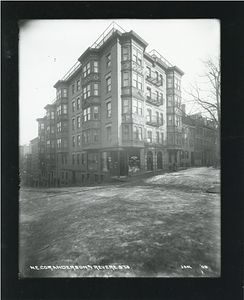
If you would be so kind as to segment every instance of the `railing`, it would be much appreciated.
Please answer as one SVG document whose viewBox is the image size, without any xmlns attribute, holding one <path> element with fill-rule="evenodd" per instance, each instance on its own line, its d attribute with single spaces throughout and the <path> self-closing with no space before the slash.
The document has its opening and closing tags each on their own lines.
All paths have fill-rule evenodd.
<svg viewBox="0 0 244 300">
<path fill-rule="evenodd" d="M 146 117 L 146 123 L 153 126 L 157 126 L 158 127 L 163 125 L 164 124 L 164 120 L 160 117 L 156 116 L 148 115 Z"/>
<path fill-rule="evenodd" d="M 158 86 L 158 87 L 163 85 L 163 79 L 161 78 L 156 77 L 152 77 L 151 74 L 149 74 L 148 70 L 146 73 L 146 80 L 147 80 L 151 83 L 157 86 Z"/>
<path fill-rule="evenodd" d="M 114 32 L 119 31 L 125 32 L 126 31 L 115 22 L 112 22 L 99 37 L 93 44 L 91 47 L 92 48 L 98 49 L 112 36 Z"/>
<path fill-rule="evenodd" d="M 159 53 L 154 49 L 152 50 L 148 53 L 148 54 L 154 58 L 157 59 L 168 66 L 169 67 L 173 67 L 173 65 Z"/>
<path fill-rule="evenodd" d="M 148 92 L 147 94 L 146 92 L 146 101 L 152 104 L 159 106 L 164 104 L 164 98 L 163 98 L 161 94 L 161 96 L 155 93 Z"/>
<path fill-rule="evenodd" d="M 65 74 L 61 80 L 61 81 L 65 81 L 69 79 L 82 65 L 79 61 L 77 61 L 66 74 Z"/>
</svg>

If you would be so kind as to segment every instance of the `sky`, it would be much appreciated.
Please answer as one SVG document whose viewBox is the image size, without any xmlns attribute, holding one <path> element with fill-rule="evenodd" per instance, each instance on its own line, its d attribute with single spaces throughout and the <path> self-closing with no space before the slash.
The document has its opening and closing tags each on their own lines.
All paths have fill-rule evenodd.
<svg viewBox="0 0 244 300">
<path fill-rule="evenodd" d="M 156 20 L 118 19 L 107 19 L 103 20 L 26 20 L 19 23 L 19 123 L 19 145 L 29 144 L 30 140 L 38 136 L 38 124 L 36 119 L 45 115 L 44 105 L 51 103 L 56 96 L 56 91 L 53 85 L 65 75 L 68 70 L 74 65 L 81 54 L 96 41 L 96 40 L 110 24 L 114 21 L 127 32 L 132 30 L 140 36 L 149 44 L 146 49 L 146 53 L 155 49 L 173 65 L 178 66 L 185 74 L 182 78 L 182 89 L 187 88 L 190 83 L 199 82 L 199 77 L 203 72 L 203 65 L 201 61 L 210 57 L 217 58 L 220 54 L 220 22 L 215 19 L 170 20 L 160 19 Z M 195 112 L 187 103 L 187 111 Z M 187 95 L 183 95 L 183 102 Z"/>
</svg>

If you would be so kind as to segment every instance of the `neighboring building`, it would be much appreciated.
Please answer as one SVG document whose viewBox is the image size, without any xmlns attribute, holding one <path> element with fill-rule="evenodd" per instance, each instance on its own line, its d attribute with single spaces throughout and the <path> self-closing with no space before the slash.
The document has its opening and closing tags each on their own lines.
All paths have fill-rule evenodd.
<svg viewBox="0 0 244 300">
<path fill-rule="evenodd" d="M 80 56 L 77 62 L 65 76 L 54 85 L 57 97 L 51 103 L 45 106 L 46 112 L 45 117 L 37 119 L 38 125 L 38 165 L 40 172 L 35 171 L 34 179 L 46 186 L 56 186 L 81 183 L 87 181 L 100 182 L 114 176 L 128 176 L 139 173 L 170 168 L 174 162 L 180 162 L 182 146 L 181 78 L 184 73 L 177 67 L 172 65 L 156 51 L 146 52 L 148 44 L 133 31 L 124 32 L 121 28 L 117 29 L 114 25 L 110 30 L 106 30 L 99 39 Z M 37 144 L 35 139 L 35 148 Z"/>
<path fill-rule="evenodd" d="M 187 137 L 188 135 L 188 146 L 186 143 L 184 146 L 184 151 L 190 151 L 190 156 L 188 160 L 189 166 L 209 166 L 214 164 L 214 138 L 215 130 L 214 125 L 212 121 L 202 117 L 201 114 L 195 114 L 193 115 L 183 116 L 182 120 L 183 124 L 183 129 L 188 132 Z M 193 139 L 193 148 L 192 145 L 192 137 Z"/>
<path fill-rule="evenodd" d="M 38 137 L 35 138 L 30 141 L 31 160 L 31 167 L 32 185 L 35 186 L 42 186 L 41 175 L 41 171 L 39 165 L 39 158 L 38 147 L 39 149 Z"/>
</svg>

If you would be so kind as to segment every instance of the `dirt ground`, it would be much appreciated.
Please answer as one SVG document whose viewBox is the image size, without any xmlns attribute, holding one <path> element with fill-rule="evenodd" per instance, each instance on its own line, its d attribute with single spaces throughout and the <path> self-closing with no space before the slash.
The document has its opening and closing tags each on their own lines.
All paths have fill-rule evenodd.
<svg viewBox="0 0 244 300">
<path fill-rule="evenodd" d="M 19 257 L 19 269 L 20 277 L 216 277 L 220 276 L 220 194 L 207 193 L 207 189 L 220 184 L 220 171 L 204 167 L 163 174 L 144 179 L 140 179 L 129 182 L 119 182 L 115 184 L 80 187 L 52 188 L 21 188 L 20 192 Z"/>
</svg>

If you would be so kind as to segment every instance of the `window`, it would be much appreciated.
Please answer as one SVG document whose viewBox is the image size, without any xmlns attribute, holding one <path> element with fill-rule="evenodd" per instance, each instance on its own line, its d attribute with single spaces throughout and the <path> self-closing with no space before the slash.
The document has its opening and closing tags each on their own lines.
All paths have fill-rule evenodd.
<svg viewBox="0 0 244 300">
<path fill-rule="evenodd" d="M 67 97 L 67 89 L 65 87 L 63 90 L 63 97 Z"/>
<path fill-rule="evenodd" d="M 80 98 L 77 98 L 77 110 L 80 109 Z"/>
<path fill-rule="evenodd" d="M 159 93 L 160 92 L 156 91 L 156 99 L 158 102 L 159 98 Z"/>
<path fill-rule="evenodd" d="M 57 124 L 57 132 L 61 132 L 61 122 L 60 122 L 58 123 Z"/>
<path fill-rule="evenodd" d="M 45 148 L 41 147 L 41 153 L 44 153 L 44 149 Z"/>
<path fill-rule="evenodd" d="M 94 61 L 94 72 L 97 73 L 98 73 L 98 61 Z"/>
<path fill-rule="evenodd" d="M 158 124 L 160 124 L 159 116 L 159 112 L 156 112 L 156 119 Z"/>
<path fill-rule="evenodd" d="M 73 118 L 72 121 L 72 130 L 76 129 L 75 128 L 75 118 Z"/>
<path fill-rule="evenodd" d="M 173 120 L 172 115 L 168 115 L 168 124 L 169 126 L 173 126 Z"/>
<path fill-rule="evenodd" d="M 80 154 L 77 154 L 77 165 L 81 164 L 80 163 Z"/>
<path fill-rule="evenodd" d="M 60 99 L 61 97 L 61 90 L 59 90 L 61 89 L 57 90 L 57 99 Z"/>
<path fill-rule="evenodd" d="M 40 136 L 40 141 L 43 142 L 44 142 L 44 136 Z"/>
<path fill-rule="evenodd" d="M 80 90 L 81 85 L 80 80 L 77 80 L 77 91 Z"/>
<path fill-rule="evenodd" d="M 68 143 L 67 139 L 63 139 L 63 147 L 66 148 L 68 147 Z"/>
<path fill-rule="evenodd" d="M 77 119 L 77 128 L 79 129 L 81 124 L 80 123 L 80 116 L 78 116 Z"/>
<path fill-rule="evenodd" d="M 111 53 L 109 53 L 106 57 L 107 63 L 107 67 L 110 67 L 111 65 Z"/>
<path fill-rule="evenodd" d="M 133 73 L 133 86 L 140 90 L 142 90 L 142 77 L 138 74 L 134 72 Z"/>
<path fill-rule="evenodd" d="M 87 141 L 89 144 L 90 140 L 90 130 L 87 130 Z"/>
<path fill-rule="evenodd" d="M 90 84 L 88 85 L 87 86 L 83 88 L 83 98 L 85 99 L 89 97 L 90 97 Z"/>
<path fill-rule="evenodd" d="M 72 164 L 75 164 L 75 154 L 72 154 Z"/>
<path fill-rule="evenodd" d="M 162 86 L 163 84 L 163 77 L 161 73 L 160 75 L 160 80 Z"/>
<path fill-rule="evenodd" d="M 151 88 L 149 87 L 147 87 L 147 99 L 151 99 Z"/>
<path fill-rule="evenodd" d="M 75 147 L 75 137 L 73 135 L 72 140 L 72 146 Z"/>
<path fill-rule="evenodd" d="M 128 86 L 129 86 L 129 72 L 124 72 L 123 75 L 123 87 Z"/>
<path fill-rule="evenodd" d="M 51 113 L 51 119 L 54 119 L 55 118 L 55 114 L 53 110 Z"/>
<path fill-rule="evenodd" d="M 40 129 L 44 129 L 44 123 L 41 123 L 40 125 Z"/>
<path fill-rule="evenodd" d="M 111 126 L 108 126 L 107 129 L 107 141 L 111 141 Z"/>
<path fill-rule="evenodd" d="M 66 172 L 66 180 L 68 180 L 68 172 Z"/>
<path fill-rule="evenodd" d="M 142 127 L 139 127 L 138 130 L 138 139 L 141 140 L 142 140 Z"/>
<path fill-rule="evenodd" d="M 174 117 L 176 118 L 176 125 L 178 128 L 181 124 L 181 118 L 178 116 Z"/>
<path fill-rule="evenodd" d="M 61 148 L 61 139 L 57 139 L 57 148 Z"/>
<path fill-rule="evenodd" d="M 149 131 L 147 132 L 148 136 L 148 142 L 151 143 L 152 143 L 152 131 Z"/>
<path fill-rule="evenodd" d="M 94 120 L 99 118 L 99 110 L 98 106 L 94 106 L 93 109 L 93 118 Z"/>
<path fill-rule="evenodd" d="M 129 51 L 128 47 L 123 47 L 122 50 L 122 60 L 124 61 L 125 60 L 129 60 Z"/>
<path fill-rule="evenodd" d="M 47 126 L 46 131 L 47 129 L 47 134 L 51 133 L 50 132 L 50 126 Z"/>
<path fill-rule="evenodd" d="M 67 105 L 65 103 L 63 106 L 63 114 L 67 114 Z"/>
<path fill-rule="evenodd" d="M 60 104 L 57 108 L 57 114 L 58 116 L 61 115 L 61 106 Z"/>
<path fill-rule="evenodd" d="M 82 157 L 82 165 L 85 165 L 85 154 L 83 152 Z"/>
<path fill-rule="evenodd" d="M 94 142 L 98 142 L 98 130 L 96 129 L 94 129 L 94 134 L 93 138 Z"/>
<path fill-rule="evenodd" d="M 132 55 L 133 61 L 140 65 L 142 65 L 142 54 L 138 49 L 134 48 L 133 47 L 133 51 Z"/>
<path fill-rule="evenodd" d="M 180 90 L 180 80 L 177 78 L 176 77 L 174 81 L 175 85 L 175 89 Z"/>
<path fill-rule="evenodd" d="M 160 117 L 160 122 L 162 126 L 164 123 L 163 114 L 161 112 Z"/>
<path fill-rule="evenodd" d="M 75 84 L 72 84 L 72 94 L 76 93 L 75 92 Z"/>
<path fill-rule="evenodd" d="M 75 101 L 73 99 L 72 104 L 72 112 L 75 112 Z"/>
<path fill-rule="evenodd" d="M 189 154 L 188 151 L 185 151 L 185 158 L 188 159 L 189 158 Z"/>
<path fill-rule="evenodd" d="M 168 77 L 167 80 L 167 86 L 168 88 L 172 88 L 173 86 L 173 78 L 172 77 Z"/>
<path fill-rule="evenodd" d="M 146 75 L 147 77 L 151 77 L 151 68 L 147 66 L 146 68 L 147 72 L 146 70 Z"/>
<path fill-rule="evenodd" d="M 98 96 L 99 94 L 99 87 L 98 83 L 94 83 L 94 96 Z"/>
<path fill-rule="evenodd" d="M 168 106 L 173 106 L 173 99 L 172 95 L 169 95 L 168 98 Z"/>
<path fill-rule="evenodd" d="M 142 102 L 140 100 L 134 99 L 133 100 L 133 113 L 135 113 L 139 115 L 142 115 Z"/>
<path fill-rule="evenodd" d="M 50 116 L 50 111 L 47 111 L 46 114 L 47 118 L 51 117 Z"/>
<path fill-rule="evenodd" d="M 159 132 L 156 132 L 156 142 L 159 143 Z"/>
<path fill-rule="evenodd" d="M 86 77 L 89 73 L 90 75 L 91 67 L 90 62 L 86 64 L 83 68 L 83 77 Z"/>
<path fill-rule="evenodd" d="M 155 78 L 157 82 L 159 78 L 159 75 L 157 71 L 155 71 Z"/>
<path fill-rule="evenodd" d="M 64 172 L 62 172 L 62 179 L 64 179 Z"/>
<path fill-rule="evenodd" d="M 48 140 L 46 144 L 47 148 L 50 148 L 50 140 Z"/>
<path fill-rule="evenodd" d="M 151 122 L 152 117 L 152 113 L 151 109 L 147 109 L 147 121 L 150 122 Z"/>
<path fill-rule="evenodd" d="M 164 133 L 161 133 L 161 144 L 164 144 Z"/>
<path fill-rule="evenodd" d="M 107 102 L 106 104 L 107 116 L 108 118 L 111 117 L 111 102 Z"/>
<path fill-rule="evenodd" d="M 134 139 L 138 139 L 138 131 L 137 126 L 134 125 L 133 127 Z"/>
<path fill-rule="evenodd" d="M 88 108 L 84 110 L 83 117 L 84 122 L 91 120 L 90 119 L 90 107 L 88 107 Z"/>
<path fill-rule="evenodd" d="M 111 90 L 111 77 L 108 77 L 106 80 L 107 92 L 110 92 Z"/>
<path fill-rule="evenodd" d="M 127 99 L 123 99 L 123 113 L 128 113 L 129 111 L 129 100 Z"/>
<path fill-rule="evenodd" d="M 80 143 L 81 139 L 80 141 L 80 135 L 77 135 L 77 145 L 79 148 L 80 145 Z"/>
<path fill-rule="evenodd" d="M 171 146 L 173 143 L 173 134 L 169 133 L 168 136 L 168 142 Z"/>
<path fill-rule="evenodd" d="M 127 140 L 129 139 L 129 125 L 125 124 L 127 125 L 124 125 L 124 139 Z"/>
<path fill-rule="evenodd" d="M 55 144 L 53 140 L 51 140 L 51 148 L 55 148 Z"/>
</svg>

